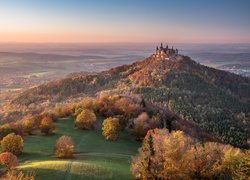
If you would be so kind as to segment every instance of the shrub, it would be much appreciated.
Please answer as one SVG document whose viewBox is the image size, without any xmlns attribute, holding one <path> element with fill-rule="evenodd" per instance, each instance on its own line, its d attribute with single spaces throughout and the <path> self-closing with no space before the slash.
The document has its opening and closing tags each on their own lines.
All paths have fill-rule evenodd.
<svg viewBox="0 0 250 180">
<path fill-rule="evenodd" d="M 1 146 L 3 151 L 7 151 L 12 153 L 16 155 L 22 154 L 21 153 L 23 149 L 23 140 L 21 136 L 20 135 L 16 135 L 13 133 L 11 133 L 4 137 L 2 141 L 1 142 Z"/>
<path fill-rule="evenodd" d="M 63 158 L 69 158 L 73 156 L 74 146 L 74 144 L 72 138 L 68 136 L 61 136 L 57 141 L 54 147 L 54 153 L 56 157 Z"/>
<path fill-rule="evenodd" d="M 91 110 L 85 109 L 77 116 L 77 117 L 75 121 L 75 126 L 80 129 L 85 129 L 90 130 L 88 129 L 93 129 L 96 121 L 96 115 Z"/>
<path fill-rule="evenodd" d="M 28 119 L 24 119 L 22 123 L 22 125 L 24 133 L 26 133 L 30 135 L 32 134 L 32 132 L 35 128 L 36 124 L 34 118 L 26 118 Z"/>
<path fill-rule="evenodd" d="M 108 140 L 116 140 L 118 138 L 119 128 L 119 119 L 115 118 L 108 118 L 104 120 L 102 125 L 103 125 L 102 129 L 103 131 L 102 133 L 104 137 Z"/>
<path fill-rule="evenodd" d="M 43 134 L 47 135 L 49 134 L 52 133 L 55 128 L 53 124 L 53 122 L 52 118 L 48 117 L 46 117 L 42 119 L 40 127 L 41 131 L 41 133 L 45 133 Z"/>
<path fill-rule="evenodd" d="M 12 168 L 16 167 L 18 162 L 17 161 L 17 157 L 13 154 L 10 152 L 4 152 L 0 154 L 0 160 L 1 164 L 5 166 L 7 171 L 11 170 Z"/>
</svg>

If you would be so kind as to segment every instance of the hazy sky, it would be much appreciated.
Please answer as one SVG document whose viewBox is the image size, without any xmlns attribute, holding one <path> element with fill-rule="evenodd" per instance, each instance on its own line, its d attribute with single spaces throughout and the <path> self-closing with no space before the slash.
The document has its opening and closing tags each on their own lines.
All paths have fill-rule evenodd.
<svg viewBox="0 0 250 180">
<path fill-rule="evenodd" d="M 161 41 L 175 43 L 250 43 L 250 0 L 0 0 L 0 42 L 157 42 Z"/>
</svg>

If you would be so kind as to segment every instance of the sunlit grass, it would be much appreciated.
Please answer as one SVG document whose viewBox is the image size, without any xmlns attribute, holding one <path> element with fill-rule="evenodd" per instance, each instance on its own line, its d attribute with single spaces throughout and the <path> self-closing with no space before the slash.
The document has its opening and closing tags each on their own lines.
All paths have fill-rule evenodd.
<svg viewBox="0 0 250 180">
<path fill-rule="evenodd" d="M 26 137 L 24 141 L 25 142 L 24 153 L 19 158 L 19 168 L 25 171 L 34 171 L 37 179 L 119 179 L 130 179 L 131 175 L 129 169 L 131 157 L 132 155 L 136 154 L 138 148 L 140 144 L 133 139 L 133 137 L 126 132 L 122 132 L 118 141 L 114 142 L 107 141 L 103 138 L 101 130 L 97 129 L 88 131 L 81 131 L 74 129 L 73 118 L 64 118 L 55 123 L 56 127 L 56 131 L 54 135 L 46 136 L 42 135 L 37 131 L 35 135 Z M 59 159 L 54 157 L 53 152 L 54 145 L 57 139 L 63 135 L 71 136 L 74 140 L 75 144 L 75 151 L 74 158 L 70 159 Z M 98 122 L 101 123 L 103 119 L 98 116 Z"/>
</svg>

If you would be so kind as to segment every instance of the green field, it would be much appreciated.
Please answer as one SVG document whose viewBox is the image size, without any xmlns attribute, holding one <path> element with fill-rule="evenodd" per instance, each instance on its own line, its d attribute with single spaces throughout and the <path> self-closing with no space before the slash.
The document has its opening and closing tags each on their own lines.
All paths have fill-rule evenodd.
<svg viewBox="0 0 250 180">
<path fill-rule="evenodd" d="M 24 152 L 19 158 L 19 169 L 26 171 L 34 171 L 36 179 L 47 179 L 45 180 L 54 179 L 52 180 L 58 179 L 62 180 L 65 179 L 131 179 L 131 174 L 129 169 L 131 156 L 135 155 L 140 144 L 133 139 L 133 137 L 126 132 L 121 132 L 118 140 L 114 142 L 107 141 L 103 138 L 102 133 L 100 128 L 96 128 L 95 130 L 87 131 L 82 131 L 74 129 L 73 118 L 64 118 L 55 123 L 56 129 L 55 134 L 47 136 L 42 135 L 38 133 L 36 135 L 25 137 L 24 142 Z M 72 137 L 75 143 L 75 158 L 71 159 L 59 159 L 54 157 L 53 152 L 54 145 L 57 139 L 64 134 Z M 99 126 L 102 122 L 102 118 L 98 117 L 98 122 Z"/>
</svg>

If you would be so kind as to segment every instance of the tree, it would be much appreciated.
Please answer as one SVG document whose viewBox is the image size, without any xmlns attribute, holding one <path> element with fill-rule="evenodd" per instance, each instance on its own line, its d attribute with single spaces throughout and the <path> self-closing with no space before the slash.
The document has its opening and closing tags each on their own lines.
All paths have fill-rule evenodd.
<svg viewBox="0 0 250 180">
<path fill-rule="evenodd" d="M 7 151 L 12 153 L 16 155 L 22 154 L 21 153 L 23 149 L 23 140 L 21 136 L 20 135 L 16 135 L 13 133 L 11 133 L 4 137 L 2 141 L 1 142 L 1 146 L 3 151 Z"/>
<path fill-rule="evenodd" d="M 17 157 L 13 154 L 10 152 L 4 152 L 0 154 L 0 163 L 5 166 L 7 171 L 8 171 L 17 166 L 18 162 L 17 161 Z"/>
<path fill-rule="evenodd" d="M 69 116 L 72 114 L 71 108 L 69 104 L 67 105 L 60 105 L 56 106 L 53 113 L 57 118 L 61 118 Z"/>
<path fill-rule="evenodd" d="M 112 117 L 108 118 L 104 120 L 102 125 L 103 127 L 102 126 L 103 133 L 102 133 L 104 137 L 108 140 L 117 140 L 119 131 L 119 119 L 117 118 L 110 118 Z"/>
<path fill-rule="evenodd" d="M 56 157 L 63 158 L 71 158 L 73 156 L 74 148 L 74 143 L 71 137 L 67 136 L 61 136 L 57 141 L 54 147 L 54 153 Z"/>
<path fill-rule="evenodd" d="M 139 140 L 143 138 L 144 138 L 148 131 L 148 130 L 156 128 L 159 124 L 159 120 L 158 122 L 157 118 L 150 118 L 146 112 L 144 112 L 140 114 L 134 121 L 134 131 L 137 139 Z"/>
<path fill-rule="evenodd" d="M 93 111 L 86 109 L 84 109 L 77 117 L 75 121 L 75 126 L 80 129 L 85 129 L 90 130 L 88 129 L 93 129 L 96 122 L 96 116 Z"/>
<path fill-rule="evenodd" d="M 239 149 L 236 149 L 228 147 L 223 158 L 223 160 L 221 166 L 219 169 L 223 174 L 223 175 L 227 177 L 229 175 L 234 179 L 248 179 L 250 176 L 249 170 L 250 168 L 250 152 L 248 149 L 246 152 L 242 153 L 241 152 Z"/>
<path fill-rule="evenodd" d="M 11 128 L 10 124 L 3 124 L 5 125 L 1 125 L 0 128 L 0 139 L 1 139 L 7 135 L 11 133 L 13 133 L 13 129 Z"/>
<path fill-rule="evenodd" d="M 24 119 L 22 124 L 24 133 L 26 133 L 30 135 L 32 134 L 32 132 L 35 128 L 36 124 L 34 118 L 26 118 L 28 119 Z"/>
<path fill-rule="evenodd" d="M 132 159 L 131 169 L 132 173 L 136 179 L 209 179 L 247 179 L 249 176 L 249 158 L 250 160 L 249 152 L 242 153 L 240 149 L 234 148 L 232 146 L 211 142 L 203 143 L 197 142 L 180 131 L 174 131 L 170 134 L 167 130 L 161 129 L 157 129 L 153 130 L 149 130 L 143 142 L 142 146 L 139 150 L 139 154 Z"/>
<path fill-rule="evenodd" d="M 150 130 L 147 134 L 143 142 L 142 146 L 139 150 L 139 155 L 132 158 L 132 160 L 131 169 L 132 173 L 136 179 L 155 179 L 155 175 L 153 170 L 152 157 L 154 154 L 155 153 L 153 145 L 153 139 L 152 135 L 154 132 Z"/>
<path fill-rule="evenodd" d="M 42 133 L 44 133 L 46 135 L 50 134 L 51 133 L 52 133 L 55 128 L 53 124 L 53 122 L 52 118 L 48 117 L 46 117 L 42 119 L 40 127 Z"/>
<path fill-rule="evenodd" d="M 96 110 L 96 100 L 93 98 L 88 97 L 84 98 L 81 102 L 81 107 L 84 109 L 88 109 L 94 111 Z"/>
<path fill-rule="evenodd" d="M 223 149 L 223 145 L 216 143 L 209 142 L 209 143 L 200 144 L 196 144 L 190 148 L 186 153 L 185 151 L 185 155 L 183 158 L 183 163 L 186 167 L 186 174 L 187 174 L 193 179 L 210 179 L 214 177 L 219 176 L 220 171 L 217 171 L 217 166 L 221 164 L 222 163 L 222 159 L 224 155 Z"/>
</svg>

